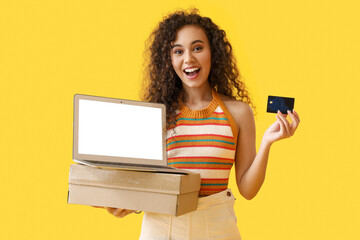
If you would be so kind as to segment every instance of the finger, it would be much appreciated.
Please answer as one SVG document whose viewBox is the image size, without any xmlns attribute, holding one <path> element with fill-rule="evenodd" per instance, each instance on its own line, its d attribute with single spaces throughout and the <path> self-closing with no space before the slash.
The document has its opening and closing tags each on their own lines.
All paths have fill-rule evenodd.
<svg viewBox="0 0 360 240">
<path fill-rule="evenodd" d="M 134 212 L 136 211 L 134 210 L 120 209 L 116 209 L 118 210 L 115 210 L 113 215 L 117 217 L 122 218 L 128 215 L 129 214 L 133 213 Z"/>
<path fill-rule="evenodd" d="M 276 120 L 275 122 L 271 124 L 267 130 L 269 132 L 277 132 L 281 129 L 280 128 L 278 121 L 280 120 Z"/>
<path fill-rule="evenodd" d="M 290 118 L 291 116 L 292 122 L 290 125 L 291 136 L 292 135 L 293 135 L 296 129 L 298 124 L 296 116 L 290 112 L 289 113 Z"/>
<path fill-rule="evenodd" d="M 113 212 L 113 215 L 117 217 L 120 217 L 123 212 L 127 210 L 123 209 L 117 208 L 119 209 L 115 209 Z"/>
<path fill-rule="evenodd" d="M 280 135 L 283 135 L 285 130 L 285 127 L 283 122 L 280 118 L 280 116 L 276 115 L 277 121 L 278 122 L 280 127 L 280 132 L 279 130 Z"/>
<path fill-rule="evenodd" d="M 284 126 L 284 130 L 285 130 L 287 134 L 291 134 L 290 125 L 288 121 L 286 119 L 282 114 L 280 115 L 279 113 L 279 117 L 282 122 L 283 122 Z M 280 113 L 280 112 L 281 111 L 277 112 Z"/>
<path fill-rule="evenodd" d="M 290 111 L 289 109 L 288 112 L 288 113 L 292 120 L 295 121 L 299 122 L 299 118 L 296 112 L 296 115 L 295 113 Z"/>
<path fill-rule="evenodd" d="M 280 116 L 286 117 L 286 114 L 284 114 L 279 110 L 278 109 L 277 114 Z"/>
<path fill-rule="evenodd" d="M 110 214 L 114 214 L 112 213 L 117 209 L 109 207 L 105 207 L 105 208 Z"/>
<path fill-rule="evenodd" d="M 300 121 L 300 119 L 298 114 L 293 108 L 293 114 L 297 117 L 298 121 L 299 123 Z"/>
<path fill-rule="evenodd" d="M 136 211 L 133 210 L 126 210 L 122 212 L 120 216 L 121 218 L 126 216 Z"/>
<path fill-rule="evenodd" d="M 290 124 L 291 134 L 293 134 L 297 128 L 299 124 L 299 120 L 297 116 L 293 113 L 290 112 L 292 111 L 288 111 L 289 114 L 292 120 L 292 123 Z"/>
<path fill-rule="evenodd" d="M 283 118 L 281 119 L 283 119 L 287 120 L 288 114 L 288 112 L 284 114 L 280 111 L 279 112 L 279 116 Z"/>
</svg>

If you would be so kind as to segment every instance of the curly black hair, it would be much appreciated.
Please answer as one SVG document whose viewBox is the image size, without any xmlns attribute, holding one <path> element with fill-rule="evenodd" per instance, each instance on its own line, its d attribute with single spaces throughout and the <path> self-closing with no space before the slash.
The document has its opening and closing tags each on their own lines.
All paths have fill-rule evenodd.
<svg viewBox="0 0 360 240">
<path fill-rule="evenodd" d="M 143 92 L 142 100 L 151 102 L 162 103 L 166 105 L 167 119 L 168 125 L 175 120 L 176 114 L 179 104 L 179 98 L 182 91 L 182 83 L 175 71 L 172 65 L 171 56 L 172 42 L 175 41 L 177 30 L 186 25 L 195 25 L 201 27 L 205 32 L 209 41 L 211 49 L 211 68 L 208 79 L 211 88 L 221 94 L 229 97 L 233 99 L 237 99 L 247 103 L 253 108 L 255 108 L 249 96 L 244 83 L 240 79 L 240 74 L 237 66 L 235 57 L 233 56 L 231 44 L 227 40 L 225 31 L 219 28 L 210 18 L 200 16 L 197 9 L 191 9 L 189 10 L 177 11 L 165 17 L 155 30 L 151 34 L 147 41 L 145 49 L 145 62 L 146 66 L 145 70 Z"/>
</svg>

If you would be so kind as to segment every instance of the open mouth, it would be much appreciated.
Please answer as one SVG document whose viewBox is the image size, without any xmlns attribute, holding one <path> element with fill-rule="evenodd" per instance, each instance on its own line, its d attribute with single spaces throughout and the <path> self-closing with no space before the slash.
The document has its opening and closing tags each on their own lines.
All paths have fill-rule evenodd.
<svg viewBox="0 0 360 240">
<path fill-rule="evenodd" d="M 188 68 L 183 70 L 183 71 L 187 76 L 191 78 L 194 77 L 199 73 L 200 69 L 201 68 L 195 67 L 193 68 Z"/>
</svg>

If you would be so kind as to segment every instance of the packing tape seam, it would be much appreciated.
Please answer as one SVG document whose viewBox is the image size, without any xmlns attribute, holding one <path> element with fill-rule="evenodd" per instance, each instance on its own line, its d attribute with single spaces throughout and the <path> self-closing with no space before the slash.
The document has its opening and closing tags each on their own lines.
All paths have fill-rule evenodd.
<svg viewBox="0 0 360 240">
<path fill-rule="evenodd" d="M 88 184 L 74 183 L 69 183 L 69 185 L 85 186 L 90 187 L 104 188 L 113 189 L 128 190 L 135 191 L 152 192 L 159 193 L 163 193 L 170 194 L 179 195 L 180 193 L 173 191 L 157 191 L 153 189 L 151 189 L 147 190 L 142 188 L 138 188 L 120 187 L 115 187 L 103 185 L 92 185 Z"/>
</svg>

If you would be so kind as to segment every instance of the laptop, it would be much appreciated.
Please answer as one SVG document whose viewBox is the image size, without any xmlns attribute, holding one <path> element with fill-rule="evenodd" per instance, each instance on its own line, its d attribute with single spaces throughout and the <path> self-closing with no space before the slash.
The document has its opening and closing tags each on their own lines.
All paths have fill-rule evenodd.
<svg viewBox="0 0 360 240">
<path fill-rule="evenodd" d="M 129 170 L 158 172 L 187 174 L 187 171 L 167 166 L 166 139 L 166 108 L 164 104 L 128 100 L 77 94 L 74 94 L 74 101 L 73 150 L 73 160 L 78 163 L 100 168 Z"/>
</svg>

